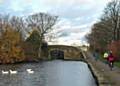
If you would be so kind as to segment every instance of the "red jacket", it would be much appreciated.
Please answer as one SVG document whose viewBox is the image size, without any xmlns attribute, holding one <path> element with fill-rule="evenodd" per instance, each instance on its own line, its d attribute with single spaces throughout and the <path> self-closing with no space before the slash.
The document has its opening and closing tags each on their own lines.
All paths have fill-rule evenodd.
<svg viewBox="0 0 120 86">
<path fill-rule="evenodd" d="M 108 59 L 109 62 L 113 62 L 115 59 L 115 57 L 111 54 L 110 54 L 107 59 Z"/>
</svg>

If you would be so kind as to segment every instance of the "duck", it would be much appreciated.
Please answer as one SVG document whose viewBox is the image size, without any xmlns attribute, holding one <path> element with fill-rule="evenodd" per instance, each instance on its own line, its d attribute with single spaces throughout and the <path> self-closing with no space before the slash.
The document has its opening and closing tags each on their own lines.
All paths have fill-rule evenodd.
<svg viewBox="0 0 120 86">
<path fill-rule="evenodd" d="M 9 74 L 9 71 L 6 71 L 2 70 L 2 74 Z"/>
<path fill-rule="evenodd" d="M 10 72 L 10 74 L 17 74 L 17 71 L 9 70 Z"/>
<path fill-rule="evenodd" d="M 26 70 L 29 74 L 33 74 L 34 72 L 32 69 L 28 69 Z"/>
</svg>

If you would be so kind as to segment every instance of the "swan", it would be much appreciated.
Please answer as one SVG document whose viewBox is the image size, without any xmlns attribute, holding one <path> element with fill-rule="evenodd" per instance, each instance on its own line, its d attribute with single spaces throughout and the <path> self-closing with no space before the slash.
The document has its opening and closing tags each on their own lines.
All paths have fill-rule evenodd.
<svg viewBox="0 0 120 86">
<path fill-rule="evenodd" d="M 35 72 L 31 69 L 27 69 L 27 71 L 29 74 L 33 74 Z"/>
<path fill-rule="evenodd" d="M 31 71 L 33 69 L 28 69 L 25 71 Z"/>
<path fill-rule="evenodd" d="M 10 70 L 10 73 L 13 74 L 17 74 L 17 71 Z"/>
<path fill-rule="evenodd" d="M 9 71 L 6 71 L 2 70 L 2 74 L 9 74 Z"/>
</svg>

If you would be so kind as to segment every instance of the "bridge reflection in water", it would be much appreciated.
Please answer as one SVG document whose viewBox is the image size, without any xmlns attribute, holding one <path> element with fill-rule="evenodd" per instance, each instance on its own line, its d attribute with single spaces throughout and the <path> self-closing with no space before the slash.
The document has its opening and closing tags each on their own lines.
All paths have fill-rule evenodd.
<svg viewBox="0 0 120 86">
<path fill-rule="evenodd" d="M 23 64 L 9 65 L 0 65 L 0 86 L 96 86 L 95 81 L 86 63 L 77 61 L 67 61 L 55 60 L 53 61 L 48 61 L 37 63 L 29 63 Z M 3 75 L 1 72 L 1 70 L 10 70 L 8 69 L 16 70 L 19 72 L 16 74 L 9 74 Z M 25 71 L 29 68 L 33 70 L 34 70 L 34 74 L 29 74 Z"/>
</svg>

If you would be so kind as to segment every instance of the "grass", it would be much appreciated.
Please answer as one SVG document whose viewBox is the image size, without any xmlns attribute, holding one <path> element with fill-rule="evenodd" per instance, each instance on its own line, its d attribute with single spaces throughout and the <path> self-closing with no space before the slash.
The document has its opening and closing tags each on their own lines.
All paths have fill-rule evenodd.
<svg viewBox="0 0 120 86">
<path fill-rule="evenodd" d="M 120 61 L 116 62 L 115 61 L 114 65 L 120 68 Z"/>
</svg>

